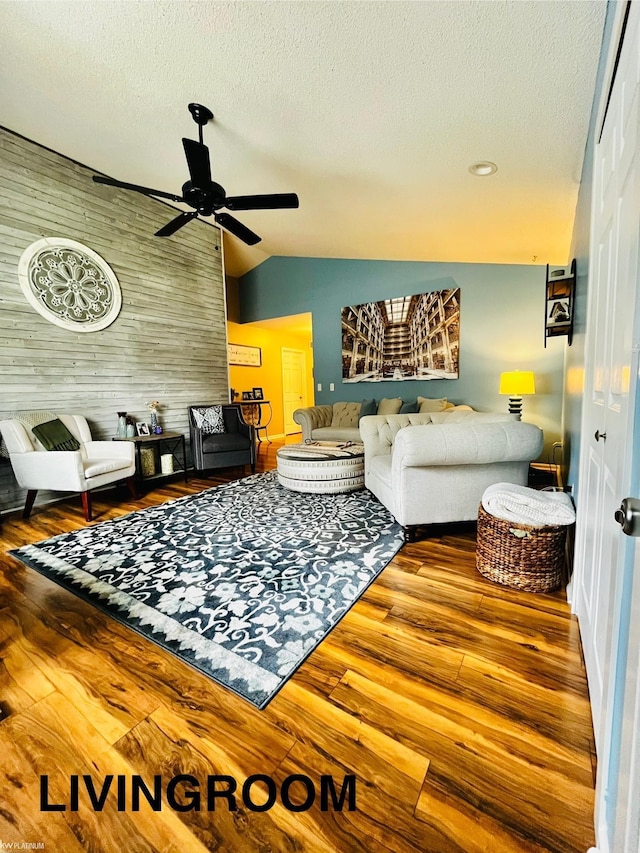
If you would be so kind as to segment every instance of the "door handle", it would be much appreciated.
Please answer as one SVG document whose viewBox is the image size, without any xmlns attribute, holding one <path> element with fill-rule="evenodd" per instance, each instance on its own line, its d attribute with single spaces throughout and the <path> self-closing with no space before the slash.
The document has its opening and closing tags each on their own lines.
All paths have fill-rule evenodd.
<svg viewBox="0 0 640 853">
<path fill-rule="evenodd" d="M 599 430 L 596 430 L 594 437 L 597 442 L 601 439 L 606 442 L 606 432 L 604 433 L 600 433 Z"/>
<path fill-rule="evenodd" d="M 629 497 L 623 500 L 619 509 L 615 511 L 614 518 L 621 525 L 623 533 L 629 536 L 640 537 L 640 499 Z"/>
</svg>

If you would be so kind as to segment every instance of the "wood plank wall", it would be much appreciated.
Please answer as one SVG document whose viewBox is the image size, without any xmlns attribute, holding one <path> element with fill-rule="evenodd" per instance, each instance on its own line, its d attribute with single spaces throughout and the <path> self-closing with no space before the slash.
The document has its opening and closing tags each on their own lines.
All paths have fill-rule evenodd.
<svg viewBox="0 0 640 853">
<path fill-rule="evenodd" d="M 153 398 L 161 402 L 160 421 L 165 428 L 184 432 L 188 439 L 187 405 L 195 403 L 228 401 L 224 280 L 220 231 L 204 222 L 191 222 L 171 238 L 155 238 L 153 233 L 176 214 L 171 207 L 142 195 L 95 184 L 91 179 L 94 171 L 0 128 L 0 419 L 16 411 L 45 410 L 86 415 L 95 439 L 108 439 L 114 434 L 118 411 L 127 411 L 137 420 L 149 421 L 145 403 Z M 114 270 L 122 289 L 122 310 L 113 324 L 101 332 L 77 333 L 51 324 L 30 307 L 20 289 L 17 272 L 19 259 L 24 249 L 39 238 L 56 236 L 79 241 L 101 255 Z M 0 511 L 20 506 L 24 499 L 8 464 L 0 462 Z M 38 501 L 60 496 L 42 492 Z"/>
</svg>

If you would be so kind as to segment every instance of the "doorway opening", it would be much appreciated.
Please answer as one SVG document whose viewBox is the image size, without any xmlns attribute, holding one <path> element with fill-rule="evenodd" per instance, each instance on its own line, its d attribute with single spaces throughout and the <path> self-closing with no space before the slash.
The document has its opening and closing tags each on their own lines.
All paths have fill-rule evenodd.
<svg viewBox="0 0 640 853">
<path fill-rule="evenodd" d="M 269 439 L 299 441 L 300 426 L 293 421 L 292 415 L 296 408 L 314 405 L 313 353 L 312 344 L 312 313 L 305 313 L 242 324 L 228 321 L 227 326 L 228 342 L 260 350 L 254 365 L 229 365 L 229 384 L 241 399 L 243 393 L 252 393 L 257 388 L 263 399 L 270 401 L 272 415 L 268 431 Z M 295 351 L 299 356 L 290 356 Z"/>
</svg>

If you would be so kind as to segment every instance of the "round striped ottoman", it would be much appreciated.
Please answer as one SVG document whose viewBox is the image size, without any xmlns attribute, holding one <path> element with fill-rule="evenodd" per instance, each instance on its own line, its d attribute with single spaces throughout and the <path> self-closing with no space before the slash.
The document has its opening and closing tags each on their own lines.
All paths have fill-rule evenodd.
<svg viewBox="0 0 640 853">
<path fill-rule="evenodd" d="M 314 442 L 309 444 L 287 445 L 277 450 L 277 473 L 280 484 L 293 491 L 323 494 L 334 494 L 355 491 L 364 488 L 364 445 L 346 442 Z"/>
</svg>

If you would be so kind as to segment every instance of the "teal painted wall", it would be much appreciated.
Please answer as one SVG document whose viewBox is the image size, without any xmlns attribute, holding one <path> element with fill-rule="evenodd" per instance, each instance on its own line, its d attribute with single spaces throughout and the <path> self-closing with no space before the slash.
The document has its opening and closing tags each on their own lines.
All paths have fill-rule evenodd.
<svg viewBox="0 0 640 853">
<path fill-rule="evenodd" d="M 502 370 L 527 369 L 535 371 L 537 394 L 524 400 L 524 419 L 538 424 L 545 432 L 545 449 L 542 458 L 547 459 L 553 441 L 560 441 L 564 360 L 564 339 L 554 339 L 544 349 L 544 310 L 545 266 L 410 262 L 272 257 L 241 278 L 240 285 L 241 322 L 251 322 L 310 311 L 313 317 L 315 383 L 322 383 L 322 391 L 316 391 L 316 403 L 400 396 L 409 400 L 417 395 L 448 398 L 451 402 L 468 404 L 481 411 L 506 411 L 508 400 L 498 394 L 499 375 Z M 343 384 L 341 370 L 341 309 L 346 305 L 455 287 L 460 287 L 461 311 L 460 334 L 460 379 L 444 380 Z M 328 390 L 331 382 L 336 390 Z"/>
</svg>

